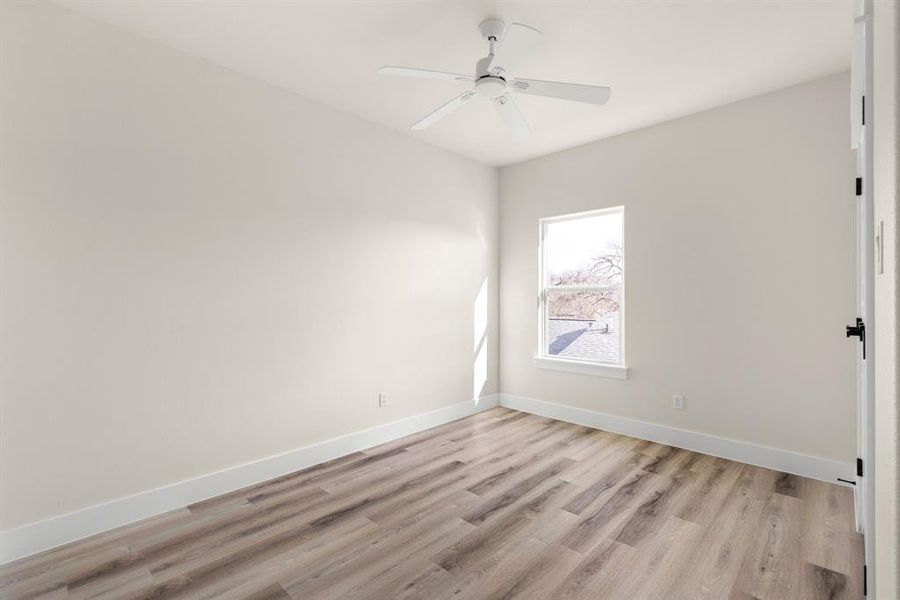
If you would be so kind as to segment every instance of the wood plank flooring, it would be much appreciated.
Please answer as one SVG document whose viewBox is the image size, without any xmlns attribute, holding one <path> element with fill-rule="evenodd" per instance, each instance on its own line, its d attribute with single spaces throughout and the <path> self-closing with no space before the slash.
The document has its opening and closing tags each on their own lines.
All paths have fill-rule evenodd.
<svg viewBox="0 0 900 600">
<path fill-rule="evenodd" d="M 497 407 L 483 413 L 0 567 L 0 597 L 7 599 L 44 598 L 202 598 L 248 599 L 385 598 L 665 599 L 782 600 L 862 598 L 862 539 L 854 530 L 851 491 L 846 488 Z"/>
</svg>

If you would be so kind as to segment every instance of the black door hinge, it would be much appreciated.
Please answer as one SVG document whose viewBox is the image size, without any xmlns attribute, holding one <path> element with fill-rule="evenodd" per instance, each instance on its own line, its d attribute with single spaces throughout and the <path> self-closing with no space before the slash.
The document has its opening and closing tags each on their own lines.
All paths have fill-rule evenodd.
<svg viewBox="0 0 900 600">
<path fill-rule="evenodd" d="M 861 458 L 857 458 L 856 462 L 857 472 L 857 476 L 859 477 L 863 477 L 863 459 Z"/>
<path fill-rule="evenodd" d="M 857 196 L 861 196 L 863 192 L 863 186 L 862 188 L 863 181 L 861 177 L 857 177 L 855 181 L 855 195 Z"/>
<path fill-rule="evenodd" d="M 865 117 L 866 113 L 865 108 L 865 97 L 863 94 L 861 101 L 861 125 L 865 125 L 866 120 Z"/>
<path fill-rule="evenodd" d="M 864 565 L 863 572 L 864 570 L 863 577 L 863 595 L 867 597 L 867 565 Z"/>
<path fill-rule="evenodd" d="M 856 318 L 856 325 L 846 326 L 846 337 L 858 337 L 860 341 L 863 345 L 862 350 L 862 356 L 865 361 L 866 357 L 866 338 L 865 325 L 861 318 Z"/>
</svg>

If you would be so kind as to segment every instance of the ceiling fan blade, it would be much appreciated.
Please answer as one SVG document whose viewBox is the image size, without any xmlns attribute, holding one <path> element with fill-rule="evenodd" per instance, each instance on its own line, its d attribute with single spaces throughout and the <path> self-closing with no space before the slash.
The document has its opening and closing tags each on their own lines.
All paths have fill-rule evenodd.
<svg viewBox="0 0 900 600">
<path fill-rule="evenodd" d="M 441 106 L 410 127 L 414 130 L 421 130 L 430 126 L 444 118 L 459 108 L 476 94 L 472 91 L 466 91 Z"/>
<path fill-rule="evenodd" d="M 384 66 L 377 70 L 379 74 L 386 75 L 409 77 L 423 78 L 454 81 L 473 82 L 473 78 L 467 75 L 445 72 L 405 67 L 389 66 Z"/>
<path fill-rule="evenodd" d="M 528 57 L 540 43 L 543 36 L 542 32 L 531 26 L 519 23 L 512 23 L 507 28 L 495 52 L 496 57 L 493 65 L 501 67 L 506 71 L 513 70 L 519 66 L 522 60 Z"/>
<path fill-rule="evenodd" d="M 497 97 L 493 100 L 495 108 L 498 114 L 510 131 L 514 140 L 519 141 L 527 138 L 531 132 L 528 124 L 521 112 L 513 100 L 511 96 L 505 94 Z"/>
<path fill-rule="evenodd" d="M 514 79 L 511 86 L 513 90 L 520 93 L 543 96 L 566 100 L 602 105 L 609 100 L 612 91 L 609 87 L 526 79 Z"/>
</svg>

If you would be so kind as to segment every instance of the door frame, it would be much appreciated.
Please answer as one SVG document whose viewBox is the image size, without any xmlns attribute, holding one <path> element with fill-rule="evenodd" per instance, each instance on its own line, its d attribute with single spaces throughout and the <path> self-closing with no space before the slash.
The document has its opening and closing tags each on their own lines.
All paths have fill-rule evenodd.
<svg viewBox="0 0 900 600">
<path fill-rule="evenodd" d="M 851 145 L 856 151 L 858 193 L 855 197 L 856 231 L 856 316 L 862 319 L 868 332 L 875 331 L 874 296 L 874 215 L 872 142 L 873 120 L 873 45 L 872 41 L 873 21 L 873 0 L 855 0 L 854 5 L 854 35 L 851 80 Z M 857 433 L 858 469 L 854 493 L 857 528 L 865 537 L 866 585 L 870 598 L 874 598 L 874 581 L 875 481 L 874 474 L 875 418 L 874 393 L 875 361 L 874 344 L 867 342 L 867 348 L 857 342 Z"/>
</svg>

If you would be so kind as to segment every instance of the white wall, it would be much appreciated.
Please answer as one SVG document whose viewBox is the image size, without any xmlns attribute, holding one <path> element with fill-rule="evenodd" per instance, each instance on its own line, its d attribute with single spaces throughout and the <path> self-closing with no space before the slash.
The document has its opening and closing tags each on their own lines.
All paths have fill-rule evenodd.
<svg viewBox="0 0 900 600">
<path fill-rule="evenodd" d="M 10 528 L 472 398 L 474 385 L 484 395 L 497 390 L 497 171 L 49 4 L 4 2 L 2 8 L 0 83 L 2 195 L 2 297 L 2 423 L 0 427 L 0 529 Z M 487 379 L 482 387 L 473 350 L 476 324 L 487 322 Z M 487 280 L 489 302 L 476 308 L 476 297 Z M 377 392 L 389 394 L 388 407 L 377 409 Z"/>
<path fill-rule="evenodd" d="M 849 146 L 849 75 L 840 74 L 503 169 L 501 173 L 501 335 L 500 364 L 502 392 L 847 462 L 855 457 L 855 346 L 844 338 L 843 327 L 855 317 L 852 271 L 854 162 Z M 625 208 L 626 312 L 626 361 L 632 372 L 628 381 L 535 369 L 538 218 L 624 204 Z M 687 411 L 672 410 L 672 394 L 686 394 Z"/>
<path fill-rule="evenodd" d="M 875 521 L 875 559 L 876 596 L 879 600 L 897 598 L 900 587 L 898 563 L 900 559 L 900 526 L 898 498 L 898 426 L 898 342 L 899 338 L 897 313 L 900 296 L 898 288 L 898 271 L 900 267 L 897 242 L 900 196 L 900 80 L 900 5 L 890 2 L 875 2 L 873 6 L 874 78 L 874 213 L 876 228 L 882 222 L 884 235 L 884 268 L 875 275 L 875 327 L 873 338 L 876 354 L 875 405 Z"/>
</svg>

